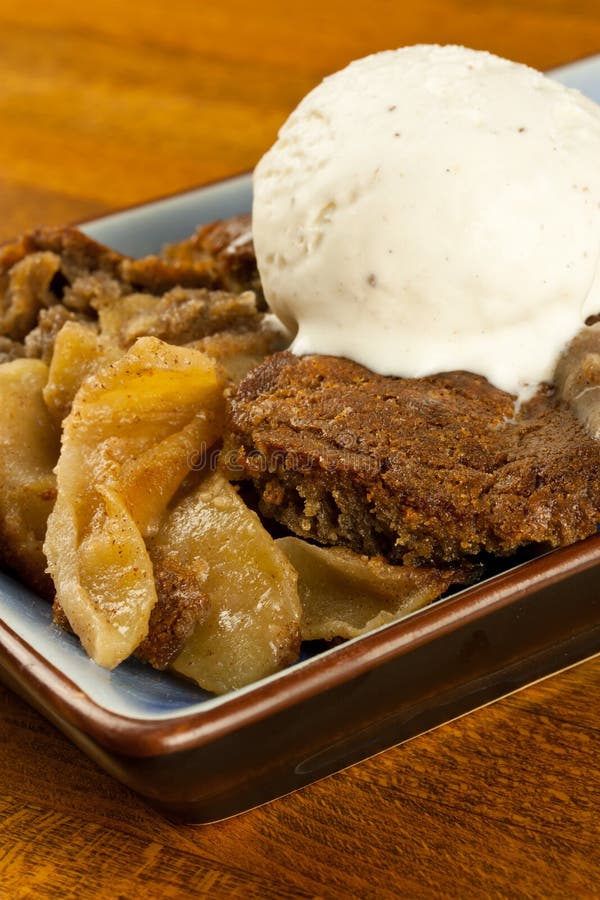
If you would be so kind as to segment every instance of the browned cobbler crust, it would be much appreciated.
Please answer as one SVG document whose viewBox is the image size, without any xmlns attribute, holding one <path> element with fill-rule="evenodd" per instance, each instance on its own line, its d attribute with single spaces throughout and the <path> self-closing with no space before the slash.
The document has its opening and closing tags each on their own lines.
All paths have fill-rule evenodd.
<svg viewBox="0 0 600 900">
<path fill-rule="evenodd" d="M 203 226 L 190 238 L 177 244 L 167 245 L 162 252 L 164 259 L 170 262 L 187 264 L 201 262 L 207 259 L 213 259 L 225 288 L 234 291 L 251 289 L 256 293 L 260 309 L 265 308 L 260 280 L 257 267 L 251 231 L 251 215 L 240 215 Z"/>
<path fill-rule="evenodd" d="M 61 275 L 70 282 L 91 271 L 100 271 L 112 277 L 125 281 L 134 287 L 161 292 L 177 285 L 219 288 L 236 292 L 259 289 L 259 284 L 249 216 L 237 216 L 201 227 L 191 238 L 164 247 L 159 256 L 150 256 L 137 260 L 129 258 L 99 244 L 74 227 L 41 227 L 28 232 L 17 240 L 0 246 L 0 269 L 5 271 L 32 254 L 47 253 L 59 256 Z"/>
<path fill-rule="evenodd" d="M 75 228 L 40 228 L 0 248 L 0 357 L 3 361 L 23 355 L 49 360 L 56 335 L 67 319 L 78 319 L 95 323 L 102 312 L 110 308 L 117 317 L 122 306 L 123 333 L 116 336 L 124 347 L 143 334 L 151 334 L 172 343 L 189 343 L 223 331 L 257 331 L 260 323 L 256 298 L 246 291 L 256 281 L 251 264 L 244 280 L 237 249 L 228 254 L 227 234 L 234 240 L 249 223 L 240 224 L 237 218 L 203 230 L 220 229 L 222 239 L 217 243 L 195 236 L 204 248 L 195 255 L 185 249 L 188 242 L 170 246 L 165 258 L 153 256 L 138 260 L 128 258 L 97 243 Z M 251 243 L 246 255 L 254 256 Z"/>
<path fill-rule="evenodd" d="M 600 516 L 600 444 L 587 435 L 567 408 L 556 403 L 550 391 L 542 392 L 513 419 L 513 399 L 477 375 L 455 372 L 415 380 L 379 376 L 351 361 L 323 356 L 296 357 L 285 351 L 269 358 L 243 380 L 232 400 L 225 459 L 235 477 L 253 481 L 263 516 L 277 520 L 295 533 L 328 545 L 343 545 L 370 555 L 381 554 L 391 561 L 447 563 L 485 551 L 505 555 L 528 543 L 556 547 L 593 534 Z"/>
</svg>

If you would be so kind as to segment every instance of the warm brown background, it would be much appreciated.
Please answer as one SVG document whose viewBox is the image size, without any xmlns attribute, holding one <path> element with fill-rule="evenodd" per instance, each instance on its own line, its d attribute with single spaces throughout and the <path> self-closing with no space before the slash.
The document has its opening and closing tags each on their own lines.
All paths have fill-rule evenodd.
<svg viewBox="0 0 600 900">
<path fill-rule="evenodd" d="M 49 725 L 6 690 L 0 687 L 0 898 L 110 898 L 211 896 L 266 897 L 599 897 L 600 857 L 597 839 L 600 787 L 599 712 L 600 665 L 596 660 L 293 795 L 231 821 L 204 827 L 173 827 L 94 766 Z M 49 0 L 39 4 L 0 0 L 0 239 L 31 225 L 79 219 L 251 168 L 297 100 L 326 73 L 367 52 L 414 42 L 458 42 L 491 50 L 544 69 L 600 50 L 599 0 L 422 0 L 418 3 L 309 0 L 289 4 L 281 0 L 149 0 L 145 2 Z"/>
</svg>

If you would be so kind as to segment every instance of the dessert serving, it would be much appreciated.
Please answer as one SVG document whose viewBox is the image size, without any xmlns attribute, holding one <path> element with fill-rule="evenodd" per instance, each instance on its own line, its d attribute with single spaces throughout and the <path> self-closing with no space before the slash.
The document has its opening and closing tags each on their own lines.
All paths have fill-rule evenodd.
<svg viewBox="0 0 600 900">
<path fill-rule="evenodd" d="M 372 56 L 329 78 L 302 102 L 256 170 L 254 215 L 212 224 L 156 256 L 135 261 L 99 245 L 74 229 L 41 229 L 0 249 L 2 364 L 0 547 L 3 564 L 54 603 L 56 622 L 76 633 L 92 660 L 111 669 L 133 654 L 158 669 L 171 669 L 217 694 L 241 687 L 296 661 L 303 641 L 338 641 L 359 636 L 479 579 L 516 553 L 536 554 L 592 535 L 600 519 L 600 347 L 598 258 L 600 246 L 600 110 L 594 104 L 522 66 L 462 48 L 417 47 Z"/>
</svg>

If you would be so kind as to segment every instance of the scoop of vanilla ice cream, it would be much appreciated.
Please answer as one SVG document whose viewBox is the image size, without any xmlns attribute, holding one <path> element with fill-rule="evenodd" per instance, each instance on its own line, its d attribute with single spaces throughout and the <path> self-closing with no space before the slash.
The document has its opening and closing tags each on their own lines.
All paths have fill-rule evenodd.
<svg viewBox="0 0 600 900">
<path fill-rule="evenodd" d="M 412 377 L 458 369 L 480 373 L 500 388 L 522 395 L 528 386 L 550 379 L 559 353 L 591 314 L 600 312 L 600 106 L 531 69 L 485 53 L 454 46 L 415 46 L 368 56 L 327 78 L 302 101 L 281 129 L 277 142 L 257 165 L 254 181 L 253 234 L 262 283 L 270 308 L 296 335 L 292 348 L 297 354 L 316 353 L 348 357 L 379 373 Z"/>
</svg>

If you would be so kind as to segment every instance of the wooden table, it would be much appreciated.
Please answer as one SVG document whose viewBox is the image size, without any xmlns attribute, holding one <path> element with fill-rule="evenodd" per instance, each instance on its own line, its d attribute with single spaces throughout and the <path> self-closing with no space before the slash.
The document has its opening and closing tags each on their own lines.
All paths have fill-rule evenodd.
<svg viewBox="0 0 600 900">
<path fill-rule="evenodd" d="M 232 820 L 204 827 L 171 825 L 93 765 L 61 735 L 8 691 L 0 687 L 0 898 L 237 896 L 242 897 L 591 897 L 600 895 L 598 694 L 600 662 L 587 663 L 286 798 Z M 415 42 L 458 42 L 491 50 L 544 69 L 600 50 L 599 0 L 422 0 L 417 4 L 308 0 L 303 3 L 177 0 L 148 0 L 143 4 L 49 0 L 42 4 L 0 0 L 0 239 L 32 225 L 76 220 L 251 168 L 297 100 L 325 74 L 370 51 Z"/>
</svg>

